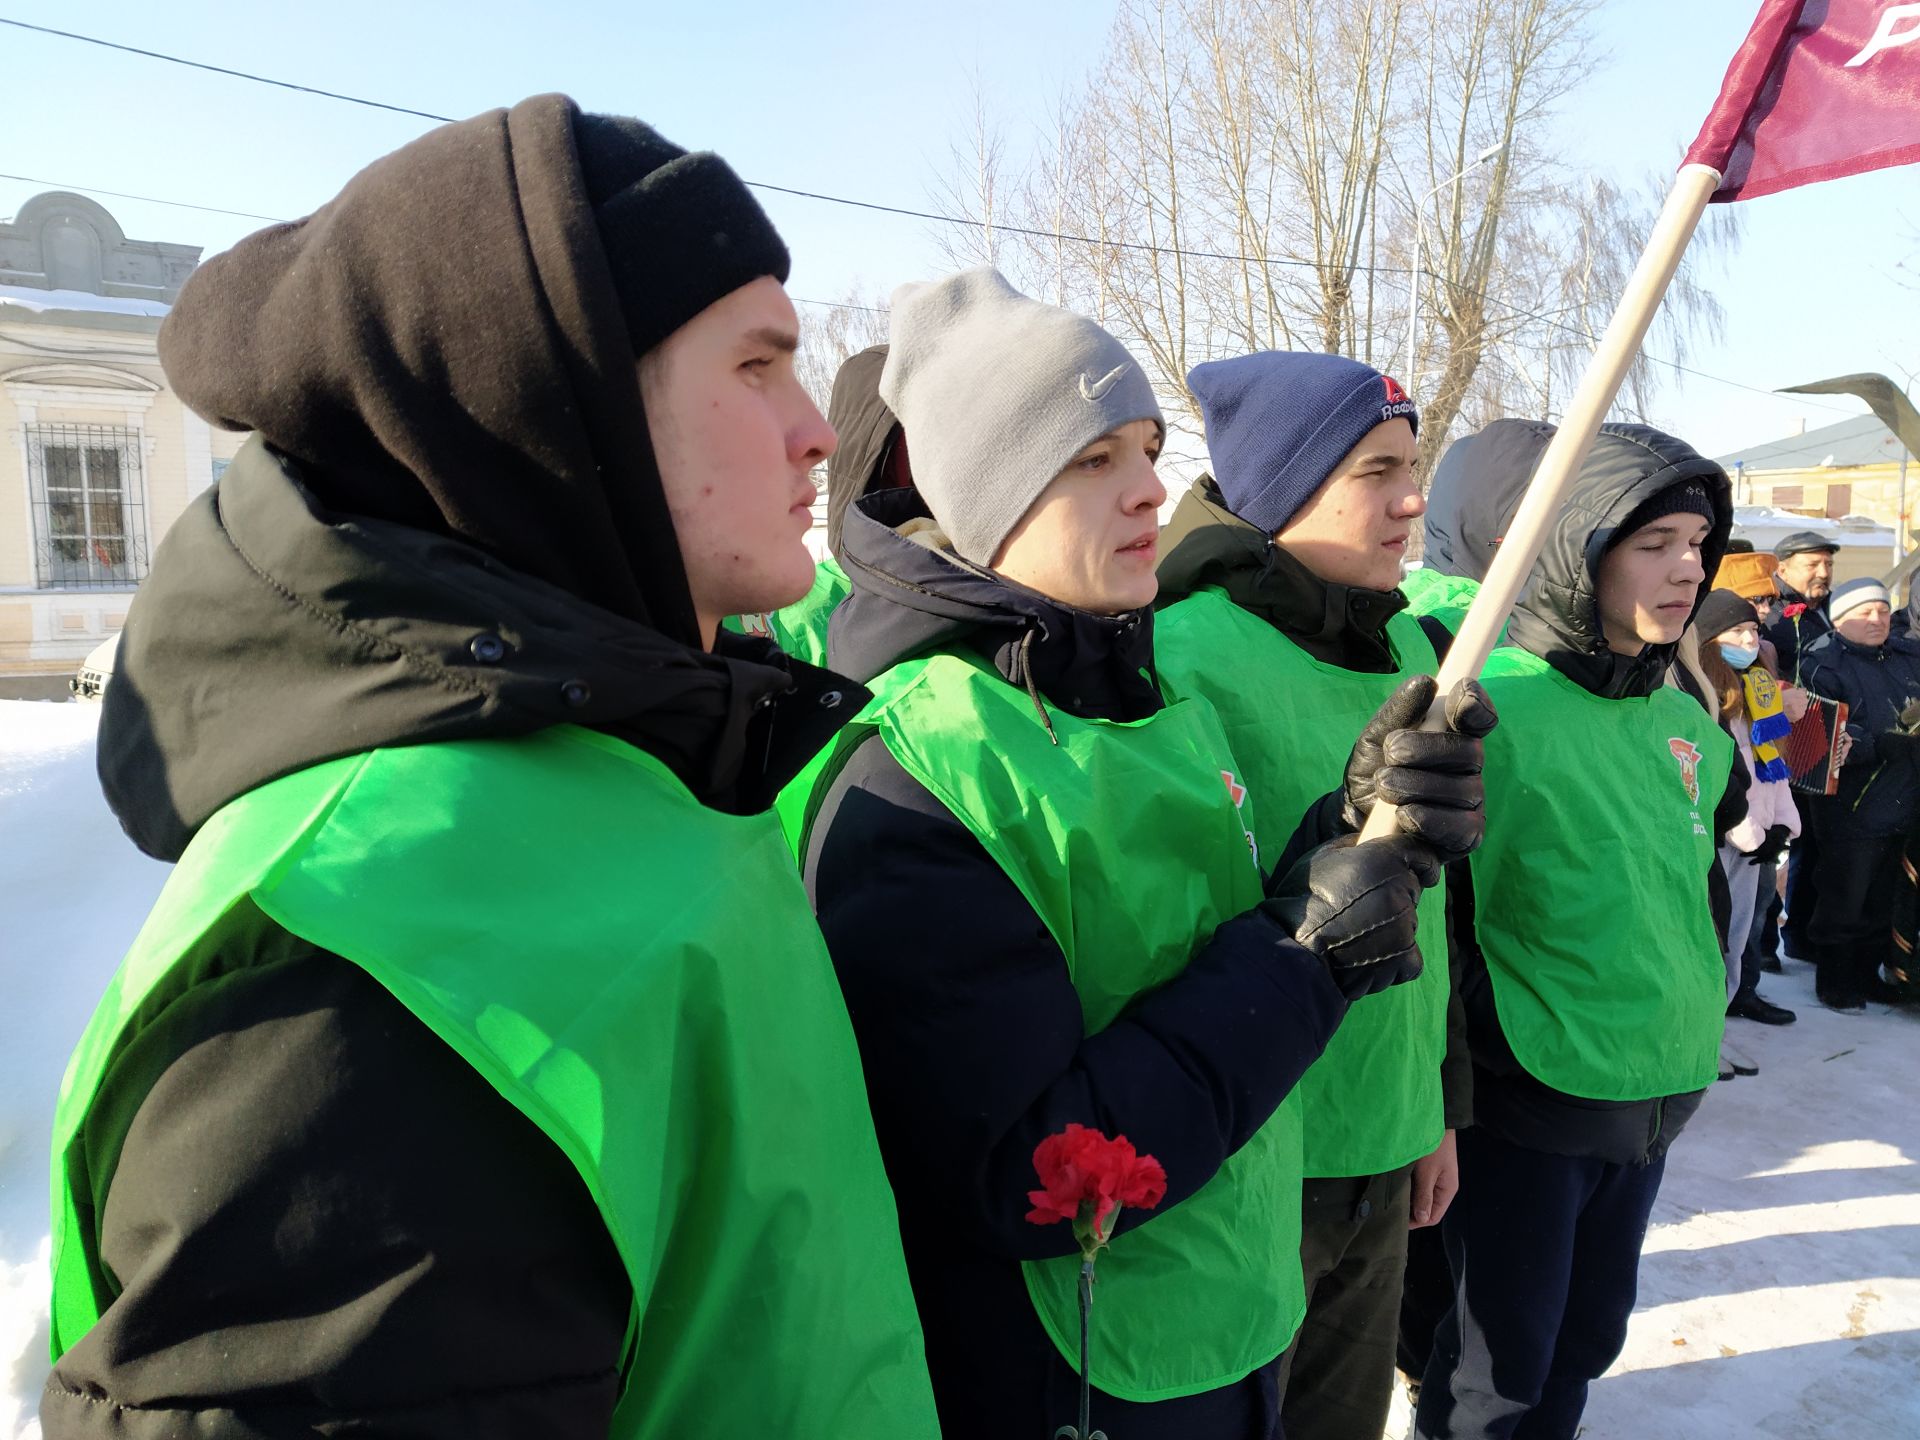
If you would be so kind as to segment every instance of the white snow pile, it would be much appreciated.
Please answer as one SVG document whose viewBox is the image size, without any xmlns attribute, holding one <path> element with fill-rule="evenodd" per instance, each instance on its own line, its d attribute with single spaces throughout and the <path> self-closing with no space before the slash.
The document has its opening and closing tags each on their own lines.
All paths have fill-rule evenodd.
<svg viewBox="0 0 1920 1440">
<path fill-rule="evenodd" d="M 140 854 L 122 833 L 102 798 L 93 764 L 98 705 L 0 701 L 0 1297 L 0 1440 L 38 1437 L 37 1402 L 47 1372 L 50 1137 L 57 1094 L 67 1059 L 103 989 L 158 894 L 169 868 Z"/>
</svg>

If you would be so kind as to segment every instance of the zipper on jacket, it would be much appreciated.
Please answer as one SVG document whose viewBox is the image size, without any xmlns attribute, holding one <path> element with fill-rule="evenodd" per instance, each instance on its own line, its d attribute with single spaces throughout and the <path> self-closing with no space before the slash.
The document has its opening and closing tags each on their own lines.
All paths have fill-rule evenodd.
<svg viewBox="0 0 1920 1440">
<path fill-rule="evenodd" d="M 1654 1148 L 1659 1139 L 1663 1128 L 1666 1097 L 1656 1097 L 1653 1102 L 1652 1119 L 1642 1164 L 1650 1164 L 1654 1156 Z"/>
</svg>

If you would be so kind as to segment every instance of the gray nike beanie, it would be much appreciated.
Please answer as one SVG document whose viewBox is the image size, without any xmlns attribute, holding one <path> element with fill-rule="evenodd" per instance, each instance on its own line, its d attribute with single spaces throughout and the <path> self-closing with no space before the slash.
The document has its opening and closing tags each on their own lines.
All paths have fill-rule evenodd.
<svg viewBox="0 0 1920 1440">
<path fill-rule="evenodd" d="M 901 286 L 891 297 L 890 347 L 878 390 L 911 438 L 914 484 L 961 557 L 984 567 L 1054 477 L 1087 445 L 1130 421 L 1149 419 L 1164 426 L 1161 410 L 1143 368 L 1119 341 L 1089 319 L 1020 295 L 999 272 L 983 266 L 938 281 Z"/>
</svg>

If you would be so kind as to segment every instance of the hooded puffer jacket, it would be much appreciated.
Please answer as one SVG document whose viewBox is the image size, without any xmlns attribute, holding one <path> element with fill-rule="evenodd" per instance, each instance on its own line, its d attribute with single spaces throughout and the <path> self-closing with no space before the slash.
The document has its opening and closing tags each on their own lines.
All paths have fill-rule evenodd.
<svg viewBox="0 0 1920 1440">
<path fill-rule="evenodd" d="M 1599 564 L 1618 528 L 1643 501 L 1689 479 L 1705 485 L 1717 514 L 1701 552 L 1705 572 L 1712 576 L 1726 547 L 1732 524 L 1731 488 L 1721 467 L 1675 438 L 1644 426 L 1610 425 L 1597 437 L 1510 621 L 1509 642 L 1537 656 L 1590 693 L 1606 698 L 1645 696 L 1669 681 L 1679 645 L 1647 646 L 1638 656 L 1623 656 L 1606 647 L 1596 594 Z M 1492 981 L 1475 940 L 1471 894 L 1456 891 L 1453 944 L 1463 951 L 1462 980 L 1475 1065 L 1475 1120 L 1512 1142 L 1551 1153 L 1593 1157 L 1624 1164 L 1646 1163 L 1663 1154 L 1701 1101 L 1699 1093 L 1632 1102 L 1599 1101 L 1562 1094 L 1529 1075 L 1513 1055 L 1495 1008 Z M 1724 882 L 1716 862 L 1701 877 L 1701 903 L 1711 905 L 1724 934 Z M 1744 786 L 1731 786 L 1713 825 L 1723 835 L 1743 814 Z"/>
</svg>

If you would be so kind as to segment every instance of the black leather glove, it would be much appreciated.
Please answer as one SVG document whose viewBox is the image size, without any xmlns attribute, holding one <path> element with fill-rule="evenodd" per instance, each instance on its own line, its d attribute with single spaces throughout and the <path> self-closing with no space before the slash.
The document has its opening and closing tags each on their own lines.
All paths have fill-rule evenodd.
<svg viewBox="0 0 1920 1440">
<path fill-rule="evenodd" d="M 1442 859 L 1428 843 L 1404 835 L 1362 845 L 1349 835 L 1312 850 L 1272 885 L 1260 908 L 1326 964 L 1337 988 L 1351 1001 L 1419 976 L 1423 961 L 1416 944 L 1417 906 L 1422 891 L 1436 883 L 1442 874 Z"/>
<path fill-rule="evenodd" d="M 1358 831 L 1379 798 L 1397 806 L 1399 829 L 1429 842 L 1445 862 L 1461 859 L 1477 847 L 1485 833 L 1482 738 L 1497 725 L 1497 716 L 1488 694 L 1476 680 L 1456 684 L 1445 705 L 1446 731 L 1428 733 L 1417 729 L 1432 706 L 1437 684 L 1432 676 L 1416 676 L 1402 683 L 1368 722 L 1355 744 L 1344 772 L 1342 818 Z"/>
<path fill-rule="evenodd" d="M 1789 844 L 1789 830 L 1785 824 L 1775 824 L 1768 829 L 1757 848 L 1746 856 L 1749 864 L 1757 867 L 1776 861 Z"/>
</svg>

